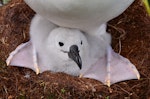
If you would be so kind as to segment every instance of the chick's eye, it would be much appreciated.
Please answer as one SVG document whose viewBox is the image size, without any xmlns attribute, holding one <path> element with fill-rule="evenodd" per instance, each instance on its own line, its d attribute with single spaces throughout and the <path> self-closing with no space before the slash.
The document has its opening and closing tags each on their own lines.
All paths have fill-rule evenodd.
<svg viewBox="0 0 150 99">
<path fill-rule="evenodd" d="M 60 47 L 64 46 L 64 43 L 63 42 L 59 42 L 59 46 L 62 46 Z"/>
</svg>

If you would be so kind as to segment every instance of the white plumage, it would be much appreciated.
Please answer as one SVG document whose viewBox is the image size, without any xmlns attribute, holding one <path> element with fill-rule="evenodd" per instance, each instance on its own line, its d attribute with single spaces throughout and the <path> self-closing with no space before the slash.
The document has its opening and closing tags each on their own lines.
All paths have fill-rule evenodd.
<svg viewBox="0 0 150 99">
<path fill-rule="evenodd" d="M 105 23 L 119 15 L 135 0 L 60 0 L 24 0 L 35 12 L 39 14 L 43 17 L 47 19 L 53 23 L 59 26 L 67 27 L 72 28 L 76 28 L 81 30 L 87 33 L 92 33 L 97 31 L 101 25 Z"/>
</svg>

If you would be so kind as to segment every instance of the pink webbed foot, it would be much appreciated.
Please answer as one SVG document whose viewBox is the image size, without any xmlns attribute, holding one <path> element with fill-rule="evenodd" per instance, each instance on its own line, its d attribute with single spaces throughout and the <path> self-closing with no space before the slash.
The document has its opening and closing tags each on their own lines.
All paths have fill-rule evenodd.
<svg viewBox="0 0 150 99">
<path fill-rule="evenodd" d="M 140 77 L 139 73 L 136 68 L 129 60 L 118 54 L 114 52 L 110 46 L 107 49 L 107 54 L 103 57 L 102 57 L 94 64 L 84 73 L 82 75 L 83 77 L 95 79 L 103 83 L 108 86 L 110 86 L 110 85 L 121 81 L 133 79 L 139 79 Z"/>
<path fill-rule="evenodd" d="M 37 54 L 35 50 L 32 45 L 31 41 L 28 41 L 28 42 L 21 44 L 12 52 L 10 54 L 6 61 L 7 65 L 9 65 L 21 67 L 29 68 L 35 71 L 37 75 L 38 74 L 39 74 L 40 71 L 39 70 L 37 60 Z"/>
</svg>

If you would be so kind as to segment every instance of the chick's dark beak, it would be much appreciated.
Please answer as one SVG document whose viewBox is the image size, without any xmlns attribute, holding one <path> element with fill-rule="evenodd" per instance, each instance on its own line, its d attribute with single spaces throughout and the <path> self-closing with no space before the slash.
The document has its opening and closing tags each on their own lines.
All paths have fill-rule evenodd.
<svg viewBox="0 0 150 99">
<path fill-rule="evenodd" d="M 78 46 L 76 45 L 72 45 L 70 48 L 68 55 L 70 59 L 71 58 L 74 62 L 75 61 L 77 65 L 78 65 L 81 70 L 82 66 L 82 62 L 81 58 L 79 54 Z"/>
</svg>

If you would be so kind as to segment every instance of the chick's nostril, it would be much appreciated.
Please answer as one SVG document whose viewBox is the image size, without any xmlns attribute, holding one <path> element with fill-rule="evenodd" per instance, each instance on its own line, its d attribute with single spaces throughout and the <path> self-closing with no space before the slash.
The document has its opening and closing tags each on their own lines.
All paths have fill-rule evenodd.
<svg viewBox="0 0 150 99">
<path fill-rule="evenodd" d="M 73 45 L 70 47 L 70 51 L 78 51 L 79 53 L 78 46 L 77 45 Z"/>
</svg>

